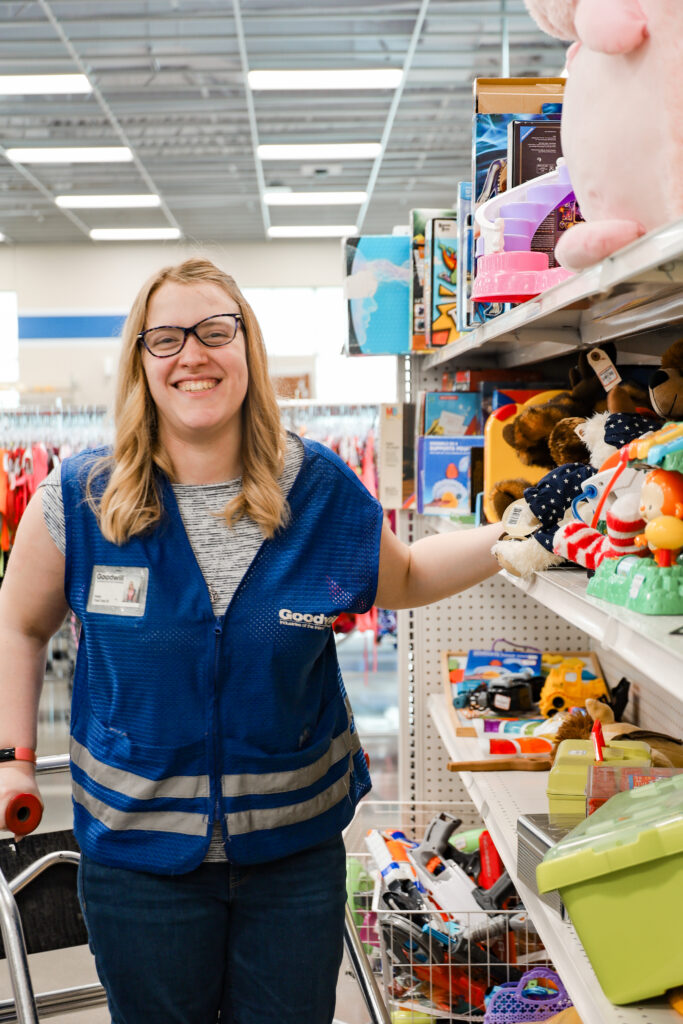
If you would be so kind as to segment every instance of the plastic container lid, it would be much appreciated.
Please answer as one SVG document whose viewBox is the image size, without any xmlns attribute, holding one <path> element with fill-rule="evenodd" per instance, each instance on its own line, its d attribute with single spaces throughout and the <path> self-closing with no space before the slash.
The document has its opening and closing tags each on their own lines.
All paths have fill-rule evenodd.
<svg viewBox="0 0 683 1024">
<path fill-rule="evenodd" d="M 615 795 L 551 849 L 537 869 L 538 892 L 544 893 L 683 852 L 683 775 L 678 775 Z"/>
</svg>

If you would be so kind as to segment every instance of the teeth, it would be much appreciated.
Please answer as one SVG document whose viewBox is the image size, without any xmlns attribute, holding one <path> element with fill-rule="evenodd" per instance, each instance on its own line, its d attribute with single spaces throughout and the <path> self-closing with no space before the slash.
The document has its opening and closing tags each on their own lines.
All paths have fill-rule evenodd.
<svg viewBox="0 0 683 1024">
<path fill-rule="evenodd" d="M 183 381 L 177 384 L 177 389 L 184 391 L 200 391 L 213 389 L 217 383 L 215 380 L 202 380 L 200 381 Z"/>
</svg>

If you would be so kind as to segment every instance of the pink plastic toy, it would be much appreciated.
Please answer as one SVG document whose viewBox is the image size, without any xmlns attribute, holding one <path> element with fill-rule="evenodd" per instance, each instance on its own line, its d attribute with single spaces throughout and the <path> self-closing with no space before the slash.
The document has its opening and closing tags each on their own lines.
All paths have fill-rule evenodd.
<svg viewBox="0 0 683 1024">
<path fill-rule="evenodd" d="M 649 231 L 683 216 L 683 178 L 679 167 L 683 149 L 683 74 L 683 3 L 679 0 L 524 0 L 539 26 L 551 35 L 574 42 L 568 53 L 568 78 L 563 101 L 562 148 L 585 223 L 571 227 L 557 245 L 556 256 L 561 265 L 576 270 L 592 265 Z"/>
</svg>

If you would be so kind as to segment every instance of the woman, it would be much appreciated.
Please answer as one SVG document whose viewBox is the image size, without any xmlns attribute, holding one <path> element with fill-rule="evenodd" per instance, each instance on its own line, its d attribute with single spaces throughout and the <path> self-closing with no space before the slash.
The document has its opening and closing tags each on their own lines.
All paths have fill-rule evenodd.
<svg viewBox="0 0 683 1024">
<path fill-rule="evenodd" d="M 373 605 L 401 608 L 435 602 L 498 571 L 489 550 L 501 531 L 498 525 L 403 545 L 384 523 L 381 508 L 344 464 L 324 447 L 286 434 L 282 428 L 257 321 L 233 280 L 205 259 L 192 259 L 156 274 L 139 292 L 124 329 L 113 452 L 84 452 L 63 462 L 59 487 L 52 479 L 30 504 L 21 524 L 0 598 L 0 746 L 35 748 L 37 711 L 47 644 L 70 606 L 82 622 L 71 722 L 74 828 L 82 853 L 78 892 L 114 1024 L 214 1024 L 217 1019 L 245 1024 L 323 1024 L 332 1020 L 342 946 L 345 867 L 341 833 L 371 783 L 338 668 L 331 624 L 340 611 L 365 612 Z M 0 814 L 13 791 L 37 792 L 31 764 L 16 760 L 0 765 Z M 137 601 L 124 600 L 132 582 Z"/>
</svg>

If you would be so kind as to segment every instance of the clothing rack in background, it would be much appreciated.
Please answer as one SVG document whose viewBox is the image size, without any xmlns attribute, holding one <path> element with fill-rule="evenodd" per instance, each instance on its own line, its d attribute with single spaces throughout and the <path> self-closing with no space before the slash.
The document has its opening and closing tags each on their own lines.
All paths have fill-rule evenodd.
<svg viewBox="0 0 683 1024">
<path fill-rule="evenodd" d="M 16 530 L 30 499 L 48 473 L 66 457 L 85 448 L 107 443 L 111 440 L 112 428 L 107 408 L 94 406 L 56 406 L 25 406 L 10 410 L 0 410 L 0 578 L 3 574 L 5 559 L 11 548 Z"/>
</svg>

